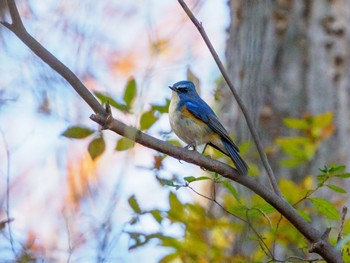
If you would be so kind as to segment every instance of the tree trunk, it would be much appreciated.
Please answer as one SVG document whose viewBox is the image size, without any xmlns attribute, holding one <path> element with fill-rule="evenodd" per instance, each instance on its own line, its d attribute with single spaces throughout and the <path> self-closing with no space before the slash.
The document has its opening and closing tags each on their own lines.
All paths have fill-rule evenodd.
<svg viewBox="0 0 350 263">
<path fill-rule="evenodd" d="M 231 19 L 228 31 L 229 35 L 226 52 L 227 66 L 229 74 L 247 107 L 255 123 L 264 146 L 270 146 L 277 137 L 291 135 L 291 130 L 284 127 L 282 120 L 287 117 L 300 118 L 308 114 L 314 115 L 330 111 L 334 113 L 336 132 L 329 140 L 322 144 L 317 154 L 311 164 L 300 167 L 297 171 L 289 168 L 282 167 L 278 163 L 283 155 L 279 152 L 268 155 L 277 176 L 288 175 L 297 180 L 309 173 L 315 174 L 319 168 L 332 163 L 350 165 L 350 119 L 349 56 L 349 32 L 350 12 L 350 1 L 342 0 L 297 1 L 289 0 L 229 0 Z M 222 115 L 228 127 L 237 136 L 238 141 L 251 140 L 243 115 L 239 111 L 236 103 L 232 103 L 233 98 L 229 93 L 228 89 L 223 89 L 224 95 Z"/>
</svg>

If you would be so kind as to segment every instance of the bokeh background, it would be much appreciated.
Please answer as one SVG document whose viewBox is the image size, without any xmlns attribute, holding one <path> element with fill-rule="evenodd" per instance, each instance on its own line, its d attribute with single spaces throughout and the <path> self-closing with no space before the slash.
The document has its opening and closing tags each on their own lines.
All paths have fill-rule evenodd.
<svg viewBox="0 0 350 263">
<path fill-rule="evenodd" d="M 272 258 L 259 247 L 269 247 L 280 258 L 290 255 L 308 257 L 307 243 L 294 228 L 258 197 L 239 185 L 232 184 L 193 166 L 166 156 L 139 145 L 130 145 L 113 132 L 103 131 L 89 119 L 92 110 L 59 75 L 41 61 L 7 29 L 1 25 L 0 34 L 0 262 L 145 262 L 260 262 Z M 350 1 L 326 1 L 261 0 L 227 1 L 190 0 L 186 2 L 202 24 L 249 111 L 279 182 L 283 194 L 290 203 L 297 203 L 301 216 L 318 227 L 332 227 L 335 241 L 343 206 L 349 205 L 346 165 L 350 165 L 350 127 L 349 42 Z M 166 110 L 171 94 L 168 86 L 182 79 L 193 79 L 202 96 L 213 108 L 235 139 L 250 167 L 249 175 L 268 185 L 266 178 L 243 116 L 225 83 L 199 33 L 176 1 L 66 0 L 61 1 L 17 0 L 18 8 L 28 32 L 74 72 L 99 99 L 105 96 L 114 101 L 113 116 L 156 137 L 177 145 L 183 145 L 171 131 Z M 71 127 L 81 127 L 90 134 L 78 140 L 63 135 Z M 105 148 L 95 159 L 88 150 L 92 141 L 103 138 Z M 0 1 L 1 20 L 10 21 L 5 0 Z M 331 204 L 324 210 L 315 207 L 313 196 L 327 201 Z M 233 214 L 244 217 L 251 222 L 250 228 L 237 219 Z M 222 155 L 209 149 L 210 156 L 227 161 Z M 350 221 L 346 219 L 344 236 L 350 235 Z M 126 111 L 117 107 L 126 103 L 127 96 L 130 104 Z M 252 224 L 264 239 L 253 235 Z M 325 167 L 338 167 L 336 171 L 318 170 Z M 197 176 L 206 176 L 197 182 L 190 182 Z"/>
<path fill-rule="evenodd" d="M 12 231 L 13 246 L 18 257 L 26 245 L 36 252 L 38 257 L 65 262 L 69 256 L 72 262 L 94 262 L 100 257 L 105 257 L 113 262 L 137 262 L 142 258 L 148 258 L 146 262 L 156 262 L 165 251 L 154 245 L 128 252 L 129 238 L 123 231 L 133 212 L 126 201 L 133 194 L 148 208 L 166 208 L 169 189 L 161 186 L 150 169 L 155 152 L 138 145 L 129 151 L 117 152 L 113 149 L 118 136 L 109 132 L 103 132 L 107 142 L 106 151 L 100 158 L 93 161 L 87 151 L 89 140 L 70 140 L 61 135 L 70 126 L 79 125 L 98 130 L 98 126 L 88 118 L 92 112 L 70 86 L 55 72 L 41 61 L 5 27 L 1 27 L 0 82 L 0 163 L 1 181 L 0 186 L 1 200 L 0 219 L 6 219 L 6 188 L 10 189 L 9 203 Z M 109 93 L 115 100 L 122 100 L 127 80 L 133 77 L 137 84 L 137 97 L 131 114 L 115 113 L 115 117 L 123 120 L 130 125 L 135 125 L 144 111 L 149 109 L 150 103 L 164 105 L 171 95 L 168 86 L 187 77 L 188 69 L 200 79 L 202 94 L 209 102 L 215 81 L 219 77 L 219 73 L 199 35 L 176 1 L 23 1 L 16 1 L 25 26 L 34 37 L 74 72 L 91 91 Z M 191 1 L 190 5 L 205 27 L 219 53 L 223 58 L 229 14 L 225 1 Z M 3 231 L 0 243 L 0 258 L 10 261 L 15 257 L 12 251 L 8 231 Z M 157 137 L 161 132 L 170 133 L 170 127 L 165 113 L 155 126 L 147 132 Z M 170 173 L 193 167 L 169 158 L 165 164 Z M 10 21 L 5 1 L 1 1 L 2 20 Z M 148 231 L 152 231 L 152 221 L 145 219 L 138 227 Z M 179 191 L 183 200 L 190 200 L 195 197 L 188 191 Z M 108 241 L 103 253 L 102 243 Z"/>
</svg>

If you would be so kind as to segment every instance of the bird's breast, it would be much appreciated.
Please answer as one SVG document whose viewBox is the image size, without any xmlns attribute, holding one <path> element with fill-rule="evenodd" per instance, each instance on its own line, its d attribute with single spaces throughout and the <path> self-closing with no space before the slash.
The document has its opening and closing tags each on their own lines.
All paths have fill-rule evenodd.
<svg viewBox="0 0 350 263">
<path fill-rule="evenodd" d="M 169 108 L 169 116 L 170 124 L 173 130 L 178 137 L 182 140 L 188 144 L 196 142 L 195 143 L 199 145 L 209 142 L 213 134 L 212 130 L 202 121 L 198 119 L 190 112 L 186 109 L 185 105 L 178 107 L 179 99 L 173 96 Z"/>
</svg>

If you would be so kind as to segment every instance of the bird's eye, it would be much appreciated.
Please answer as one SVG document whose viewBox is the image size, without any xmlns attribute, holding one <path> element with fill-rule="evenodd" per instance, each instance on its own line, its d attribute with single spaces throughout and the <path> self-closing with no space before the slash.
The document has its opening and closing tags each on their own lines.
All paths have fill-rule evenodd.
<svg viewBox="0 0 350 263">
<path fill-rule="evenodd" d="M 178 91 L 182 93 L 187 93 L 188 92 L 188 88 L 186 87 L 180 87 L 179 86 Z"/>
</svg>

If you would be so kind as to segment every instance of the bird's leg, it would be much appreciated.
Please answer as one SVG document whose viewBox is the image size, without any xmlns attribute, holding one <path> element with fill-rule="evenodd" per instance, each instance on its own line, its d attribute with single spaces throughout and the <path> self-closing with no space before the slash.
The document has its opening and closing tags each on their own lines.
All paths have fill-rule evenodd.
<svg viewBox="0 0 350 263">
<path fill-rule="evenodd" d="M 202 152 L 202 155 L 204 155 L 204 153 L 208 145 L 209 144 L 205 144 L 204 148 Z M 203 167 L 200 167 L 202 170 L 207 171 L 207 169 Z"/>
<path fill-rule="evenodd" d="M 205 144 L 204 148 L 202 152 L 202 155 L 204 155 L 204 153 L 208 145 L 209 144 Z"/>
<path fill-rule="evenodd" d="M 192 147 L 192 150 L 196 151 L 196 148 L 197 144 L 195 141 L 188 144 L 188 145 L 183 148 L 190 150 Z"/>
<path fill-rule="evenodd" d="M 188 150 L 191 150 L 191 148 L 194 150 L 196 150 L 196 142 L 191 142 L 191 143 L 185 146 L 184 148 Z M 178 161 L 181 163 L 181 160 Z"/>
</svg>

